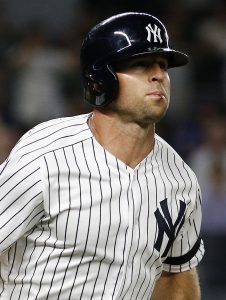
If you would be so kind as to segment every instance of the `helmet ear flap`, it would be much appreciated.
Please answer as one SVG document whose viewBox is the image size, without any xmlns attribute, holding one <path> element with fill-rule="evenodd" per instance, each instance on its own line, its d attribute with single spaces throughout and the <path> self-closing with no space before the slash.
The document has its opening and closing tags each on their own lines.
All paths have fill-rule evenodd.
<svg viewBox="0 0 226 300">
<path fill-rule="evenodd" d="M 85 75 L 87 82 L 87 84 L 94 94 L 96 93 L 97 94 L 101 94 L 103 90 L 103 84 L 100 82 L 96 82 L 98 81 L 94 80 L 93 76 L 91 74 L 87 74 Z"/>
<path fill-rule="evenodd" d="M 88 73 L 86 73 L 84 77 L 85 79 L 84 78 L 85 87 L 84 92 L 85 96 L 85 100 L 92 104 L 95 103 L 95 98 L 99 96 L 103 93 L 103 84 L 94 79 L 92 75 Z"/>
<path fill-rule="evenodd" d="M 87 102 L 94 106 L 103 106 L 111 102 L 117 97 L 119 84 L 118 83 L 118 79 L 116 75 L 112 69 L 107 65 L 97 69 L 87 70 L 83 76 L 84 80 L 84 97 Z"/>
</svg>

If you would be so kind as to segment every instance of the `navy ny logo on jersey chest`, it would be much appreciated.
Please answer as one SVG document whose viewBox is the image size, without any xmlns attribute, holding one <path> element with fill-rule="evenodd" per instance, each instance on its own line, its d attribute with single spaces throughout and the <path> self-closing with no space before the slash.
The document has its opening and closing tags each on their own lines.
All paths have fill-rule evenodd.
<svg viewBox="0 0 226 300">
<path fill-rule="evenodd" d="M 154 247 L 159 253 L 162 247 L 164 236 L 165 233 L 168 238 L 168 241 L 163 251 L 161 251 L 162 255 L 162 257 L 165 257 L 169 251 L 170 247 L 171 247 L 173 242 L 181 228 L 184 222 L 185 215 L 186 205 L 183 201 L 179 200 L 179 209 L 177 217 L 174 223 L 172 221 L 167 201 L 167 199 L 165 199 L 160 202 L 161 211 L 159 208 L 154 213 L 156 218 L 158 229 L 158 234 Z"/>
</svg>

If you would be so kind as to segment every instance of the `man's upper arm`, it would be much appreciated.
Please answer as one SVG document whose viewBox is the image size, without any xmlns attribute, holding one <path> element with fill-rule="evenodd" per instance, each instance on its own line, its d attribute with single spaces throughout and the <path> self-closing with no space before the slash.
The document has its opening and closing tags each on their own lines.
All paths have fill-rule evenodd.
<svg viewBox="0 0 226 300">
<path fill-rule="evenodd" d="M 0 167 L 0 254 L 8 248 L 21 236 L 27 231 L 33 227 L 36 222 L 40 219 L 43 213 L 43 206 L 41 202 L 42 196 L 42 188 L 40 168 L 39 164 L 37 160 L 32 161 L 22 160 L 18 155 L 12 155 L 10 159 L 4 162 Z"/>
<path fill-rule="evenodd" d="M 193 201 L 192 206 L 188 209 L 184 224 L 181 230 L 178 234 L 174 241 L 166 259 L 163 262 L 163 271 L 173 272 L 177 273 L 178 272 L 191 270 L 189 269 L 196 267 L 201 260 L 204 254 L 204 245 L 202 240 L 200 236 L 201 222 L 202 217 L 201 202 L 201 196 L 199 186 L 198 186 L 195 199 Z"/>
</svg>

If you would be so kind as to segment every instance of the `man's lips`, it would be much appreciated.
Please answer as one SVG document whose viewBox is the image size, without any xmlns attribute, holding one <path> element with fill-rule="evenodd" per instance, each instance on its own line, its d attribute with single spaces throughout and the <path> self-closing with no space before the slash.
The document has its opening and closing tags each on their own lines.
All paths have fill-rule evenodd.
<svg viewBox="0 0 226 300">
<path fill-rule="evenodd" d="M 155 91 L 147 93 L 147 96 L 152 97 L 154 99 L 166 99 L 166 97 L 165 93 L 158 91 Z"/>
</svg>

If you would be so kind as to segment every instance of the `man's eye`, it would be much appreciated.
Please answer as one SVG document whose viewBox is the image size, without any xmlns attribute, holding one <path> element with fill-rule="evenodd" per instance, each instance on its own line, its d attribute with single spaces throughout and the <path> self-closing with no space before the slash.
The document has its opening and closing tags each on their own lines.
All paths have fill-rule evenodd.
<svg viewBox="0 0 226 300">
<path fill-rule="evenodd" d="M 145 61 L 138 61 L 133 63 L 132 62 L 131 67 L 135 67 L 133 68 L 138 67 L 147 67 L 151 64 L 149 62 Z"/>
<path fill-rule="evenodd" d="M 168 66 L 167 62 L 164 61 L 160 62 L 162 61 L 158 62 L 159 65 L 161 69 L 166 70 L 167 70 Z"/>
<path fill-rule="evenodd" d="M 137 61 L 132 63 L 131 63 L 130 67 L 133 68 L 147 68 L 151 67 L 154 63 L 155 62 L 147 61 Z M 156 62 L 160 67 L 161 69 L 166 70 L 167 70 L 168 66 L 167 62 L 163 61 L 158 61 L 160 62 Z"/>
</svg>

